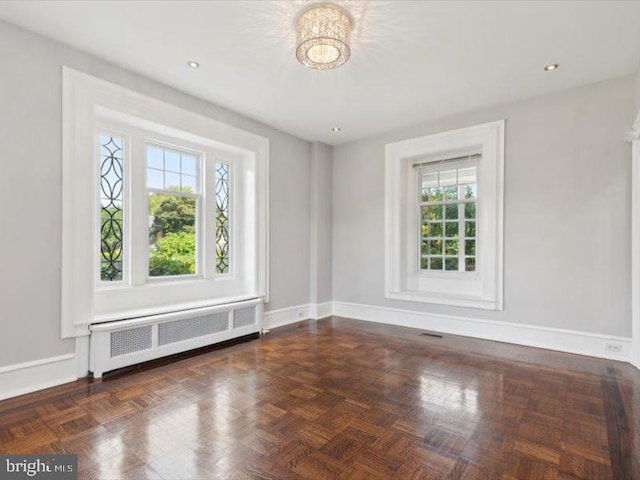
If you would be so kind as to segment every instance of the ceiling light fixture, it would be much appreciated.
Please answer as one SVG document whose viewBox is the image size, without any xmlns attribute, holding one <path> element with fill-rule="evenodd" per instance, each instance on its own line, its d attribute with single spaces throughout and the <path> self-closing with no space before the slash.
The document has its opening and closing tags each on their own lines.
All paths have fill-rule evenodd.
<svg viewBox="0 0 640 480">
<path fill-rule="evenodd" d="M 352 22 L 347 12 L 334 4 L 320 4 L 303 11 L 297 19 L 297 42 L 296 57 L 305 66 L 316 69 L 333 69 L 343 64 L 350 58 L 350 37 Z"/>
<path fill-rule="evenodd" d="M 550 64 L 544 67 L 544 70 L 548 72 L 553 71 L 559 68 L 559 64 L 555 63 L 557 64 Z"/>
<path fill-rule="evenodd" d="M 337 133 L 341 131 L 341 128 L 339 127 L 334 127 L 330 130 L 333 130 L 331 131 Z"/>
<path fill-rule="evenodd" d="M 200 65 L 198 62 L 191 60 L 187 62 L 187 65 L 191 68 L 197 69 Z"/>
</svg>

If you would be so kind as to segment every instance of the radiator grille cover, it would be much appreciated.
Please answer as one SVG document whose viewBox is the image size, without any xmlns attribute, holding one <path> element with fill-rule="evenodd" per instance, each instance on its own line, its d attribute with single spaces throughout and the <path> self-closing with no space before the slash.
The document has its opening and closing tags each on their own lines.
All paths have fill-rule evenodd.
<svg viewBox="0 0 640 480">
<path fill-rule="evenodd" d="M 130 329 L 111 332 L 111 357 L 115 357 L 132 353 L 152 348 L 152 325 Z"/>
<path fill-rule="evenodd" d="M 171 322 L 163 323 L 158 326 L 158 345 L 164 345 L 223 331 L 228 330 L 228 318 L 229 312 L 225 311 L 204 316 L 179 320 Z"/>
<path fill-rule="evenodd" d="M 257 298 L 231 303 L 211 306 L 123 319 L 93 324 L 91 330 L 89 354 L 90 358 L 89 367 L 95 378 L 100 378 L 104 373 L 135 364 L 203 347 L 260 331 L 262 316 L 262 299 Z"/>
<path fill-rule="evenodd" d="M 234 328 L 238 328 L 256 324 L 256 307 L 249 307 L 240 309 L 234 311 Z"/>
</svg>

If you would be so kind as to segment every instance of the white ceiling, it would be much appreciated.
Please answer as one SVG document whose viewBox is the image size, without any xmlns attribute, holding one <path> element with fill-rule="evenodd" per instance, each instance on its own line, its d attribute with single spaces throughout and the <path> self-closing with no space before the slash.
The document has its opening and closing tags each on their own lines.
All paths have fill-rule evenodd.
<svg viewBox="0 0 640 480">
<path fill-rule="evenodd" d="M 0 18 L 89 52 L 121 66 L 309 140 L 338 144 L 443 116 L 517 99 L 531 97 L 634 72 L 640 64 L 640 2 L 545 2 L 512 2 L 338 1 L 349 9 L 355 20 L 351 59 L 337 70 L 317 71 L 302 67 L 295 58 L 295 17 L 308 2 L 300 0 L 282 1 L 151 2 L 10 1 L 0 2 Z M 543 65 L 560 62 L 561 68 L 552 73 L 543 72 Z M 202 63 L 198 70 L 187 68 L 186 61 L 192 59 Z M 337 134 L 330 131 L 335 125 L 343 129 Z"/>
</svg>

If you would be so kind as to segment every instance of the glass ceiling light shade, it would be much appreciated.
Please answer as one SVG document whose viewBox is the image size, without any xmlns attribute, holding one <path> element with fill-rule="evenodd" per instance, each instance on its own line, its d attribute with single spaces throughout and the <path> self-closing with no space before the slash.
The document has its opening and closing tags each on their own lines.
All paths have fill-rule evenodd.
<svg viewBox="0 0 640 480">
<path fill-rule="evenodd" d="M 348 14 L 340 8 L 331 4 L 319 4 L 302 12 L 297 21 L 297 46 L 296 55 L 299 61 L 305 66 L 316 69 L 333 69 L 343 64 L 350 58 L 350 46 L 351 20 Z"/>
</svg>

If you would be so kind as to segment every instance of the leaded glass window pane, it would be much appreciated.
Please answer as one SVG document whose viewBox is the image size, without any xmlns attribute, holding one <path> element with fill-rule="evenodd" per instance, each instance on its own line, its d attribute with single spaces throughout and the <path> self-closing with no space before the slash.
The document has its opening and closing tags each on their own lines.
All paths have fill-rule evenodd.
<svg viewBox="0 0 640 480">
<path fill-rule="evenodd" d="M 230 187 L 229 180 L 229 165 L 221 162 L 216 162 L 215 167 L 216 218 L 216 273 L 223 274 L 229 273 L 230 260 L 229 251 L 230 240 L 229 235 L 230 216 L 229 212 Z"/>
<path fill-rule="evenodd" d="M 99 151 L 100 173 L 100 216 L 99 220 L 100 228 L 100 280 L 106 282 L 123 281 L 124 229 L 123 207 L 124 201 L 124 182 L 123 159 L 124 139 L 105 134 L 99 134 L 100 147 Z"/>
</svg>

